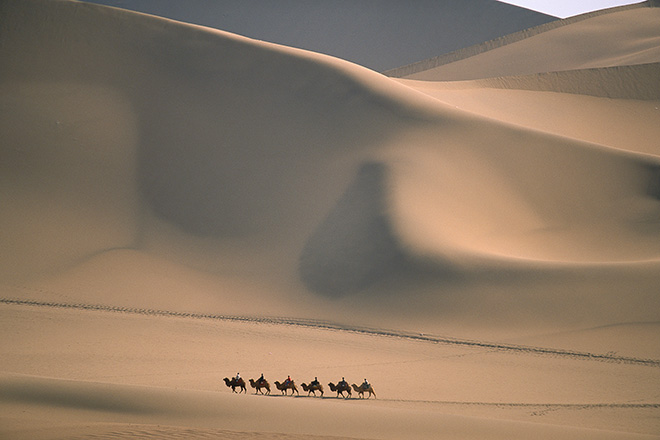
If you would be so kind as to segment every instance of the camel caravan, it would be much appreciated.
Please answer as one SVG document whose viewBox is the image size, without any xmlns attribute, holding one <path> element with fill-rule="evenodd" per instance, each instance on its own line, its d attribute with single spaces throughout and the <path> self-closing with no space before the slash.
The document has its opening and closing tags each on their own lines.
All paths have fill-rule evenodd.
<svg viewBox="0 0 660 440">
<path fill-rule="evenodd" d="M 365 398 L 365 393 L 368 393 L 367 399 L 371 398 L 372 394 L 375 399 L 376 394 L 371 384 L 365 379 L 363 383 L 359 385 L 353 384 L 349 385 L 347 381 L 342 376 L 342 380 L 335 384 L 331 382 L 328 385 L 331 391 L 336 393 L 336 397 L 348 398 L 352 398 L 352 391 L 356 392 L 358 398 Z M 271 389 L 269 382 L 262 375 L 256 380 L 249 378 L 249 385 L 255 390 L 255 394 L 270 395 Z M 247 388 L 244 380 L 238 373 L 235 377 L 223 379 L 227 387 L 231 388 L 233 393 L 247 393 Z M 291 390 L 291 396 L 300 394 L 295 382 L 288 376 L 283 382 L 275 381 L 275 387 L 280 391 L 282 395 L 288 395 L 288 391 Z M 317 396 L 317 391 L 320 397 L 324 396 L 324 386 L 319 382 L 317 376 L 309 384 L 303 383 L 301 385 L 303 390 L 309 395 Z"/>
</svg>

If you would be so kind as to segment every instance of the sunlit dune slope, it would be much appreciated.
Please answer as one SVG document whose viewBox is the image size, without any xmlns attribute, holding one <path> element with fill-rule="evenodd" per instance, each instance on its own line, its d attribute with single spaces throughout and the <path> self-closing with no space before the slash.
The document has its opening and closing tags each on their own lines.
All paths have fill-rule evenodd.
<svg viewBox="0 0 660 440">
<path fill-rule="evenodd" d="M 656 155 L 625 151 L 468 112 L 359 66 L 317 54 L 254 41 L 218 31 L 92 5 L 60 1 L 3 1 L 0 29 L 2 117 L 0 134 L 3 206 L 0 222 L 4 235 L 0 256 L 1 278 L 8 284 L 27 284 L 38 278 L 47 291 L 48 279 L 69 279 L 80 263 L 115 248 L 129 248 L 213 274 L 219 287 L 228 276 L 301 295 L 382 297 L 394 301 L 401 291 L 421 300 L 406 307 L 431 314 L 428 304 L 473 294 L 473 283 L 497 280 L 498 295 L 516 299 L 528 288 L 515 277 L 538 282 L 545 301 L 560 301 L 585 283 L 604 297 L 617 296 L 624 285 L 635 294 L 627 307 L 598 306 L 619 316 L 654 317 L 657 304 L 648 305 L 657 284 L 660 255 L 660 163 Z M 521 307 L 538 311 L 546 306 L 528 298 Z"/>
<path fill-rule="evenodd" d="M 660 146 L 656 140 L 660 134 L 660 126 L 657 122 L 660 111 L 660 83 L 655 82 L 653 74 L 660 74 L 660 64 L 628 66 L 609 70 L 608 76 L 615 81 L 593 81 L 594 77 L 582 71 L 558 72 L 555 77 L 559 81 L 545 81 L 543 74 L 513 77 L 507 77 L 470 81 L 422 81 L 399 79 L 396 80 L 456 108 L 510 124 L 581 140 L 617 149 L 654 155 L 660 155 Z M 648 71 L 649 76 L 630 73 L 639 70 Z M 572 92 L 560 92 L 567 87 L 573 88 Z M 612 99 L 611 94 L 618 94 L 620 98 Z M 595 73 L 604 70 L 596 69 Z"/>
</svg>

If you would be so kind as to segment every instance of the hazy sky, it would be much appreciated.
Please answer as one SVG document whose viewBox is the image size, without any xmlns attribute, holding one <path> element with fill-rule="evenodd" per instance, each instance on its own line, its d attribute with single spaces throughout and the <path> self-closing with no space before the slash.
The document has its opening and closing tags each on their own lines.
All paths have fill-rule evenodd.
<svg viewBox="0 0 660 440">
<path fill-rule="evenodd" d="M 639 0 L 548 0 L 498 0 L 502 2 L 519 6 L 558 17 L 563 18 L 597 10 L 609 8 L 617 6 L 632 4 L 642 2 Z"/>
</svg>

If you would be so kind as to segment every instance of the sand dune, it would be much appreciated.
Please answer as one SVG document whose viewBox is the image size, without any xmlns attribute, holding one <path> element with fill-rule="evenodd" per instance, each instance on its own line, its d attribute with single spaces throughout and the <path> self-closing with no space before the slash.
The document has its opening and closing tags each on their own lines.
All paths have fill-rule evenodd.
<svg viewBox="0 0 660 440">
<path fill-rule="evenodd" d="M 454 107 L 507 123 L 621 150 L 658 156 L 658 146 L 655 140 L 658 129 L 656 122 L 658 99 L 651 99 L 655 92 L 653 88 L 655 81 L 641 81 L 641 75 L 633 80 L 613 84 L 606 82 L 591 82 L 589 75 L 583 76 L 581 71 L 556 72 L 557 81 L 545 82 L 543 74 L 520 77 L 505 77 L 482 80 L 449 82 L 431 81 L 397 80 Z M 562 91 L 563 79 L 574 79 L 565 83 L 574 89 L 580 89 L 581 93 Z M 631 66 L 635 70 L 648 70 L 650 75 L 657 65 Z M 608 70 L 607 76 L 621 70 L 617 69 Z M 640 93 L 628 91 L 639 86 Z M 613 94 L 619 94 L 621 98 L 611 99 Z M 646 99 L 636 99 L 636 94 Z M 641 134 L 631 136 L 631 132 Z M 594 94 L 584 92 L 592 90 Z"/>
<path fill-rule="evenodd" d="M 0 291 L 3 334 L 0 434 L 14 438 L 194 437 L 291 438 L 307 435 L 360 438 L 632 438 L 658 434 L 657 347 L 636 340 L 657 340 L 660 272 L 660 179 L 656 41 L 658 8 L 626 8 L 567 23 L 442 67 L 481 73 L 447 83 L 434 67 L 426 80 L 390 78 L 346 61 L 197 26 L 84 3 L 37 0 L 10 0 L 0 3 L 0 195 Z M 377 386 L 379 399 L 369 401 L 232 395 L 219 379 L 237 373 L 283 377 L 363 380 L 366 375 Z M 488 61 L 501 50 L 510 61 L 503 70 Z M 502 78 L 471 81 L 491 71 Z M 596 76 L 604 85 L 584 89 Z"/>
<path fill-rule="evenodd" d="M 496 77 L 467 81 L 427 81 L 402 79 L 398 80 L 420 90 L 443 89 L 486 89 L 490 88 L 503 89 L 544 91 L 620 99 L 656 101 L 660 98 L 660 88 L 655 80 L 660 69 L 660 63 L 650 63 L 628 66 L 622 66 L 562 71 L 513 76 Z"/>
<path fill-rule="evenodd" d="M 638 4 L 610 9 L 550 23 L 445 55 L 421 61 L 385 72 L 390 76 L 424 80 L 463 80 L 593 68 L 597 68 L 658 62 L 659 58 L 657 22 L 659 13 L 651 1 Z M 634 23 L 633 31 L 628 23 Z"/>
</svg>

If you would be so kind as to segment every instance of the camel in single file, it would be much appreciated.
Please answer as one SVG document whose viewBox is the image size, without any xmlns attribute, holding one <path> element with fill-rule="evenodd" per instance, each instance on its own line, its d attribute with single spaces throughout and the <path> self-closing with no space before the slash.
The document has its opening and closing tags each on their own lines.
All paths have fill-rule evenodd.
<svg viewBox="0 0 660 440">
<path fill-rule="evenodd" d="M 251 387 L 256 389 L 255 393 L 265 394 L 267 395 L 270 394 L 270 386 L 267 380 L 263 379 L 259 379 L 256 381 L 252 380 L 254 379 L 249 379 L 249 384 L 250 382 Z M 262 390 L 262 388 L 266 390 L 266 392 L 264 393 Z"/>
<path fill-rule="evenodd" d="M 290 388 L 292 391 L 292 396 L 294 392 L 299 395 L 299 392 L 294 382 L 293 381 L 281 383 L 279 381 L 275 381 L 274 383 L 277 389 L 281 391 L 285 396 Z"/>
<path fill-rule="evenodd" d="M 331 382 L 328 384 L 331 390 L 337 393 L 337 397 L 341 396 L 346 398 L 351 396 L 352 395 L 350 386 L 347 383 L 343 382 L 345 383 L 340 382 L 336 385 Z M 344 396 L 344 392 L 346 392 L 348 396 Z"/>
<path fill-rule="evenodd" d="M 320 384 L 313 384 L 307 385 L 306 383 L 302 383 L 301 385 L 304 391 L 308 392 L 308 396 L 311 392 L 315 397 L 316 395 L 316 391 L 319 391 L 321 396 L 322 397 L 324 393 L 323 386 Z"/>
<path fill-rule="evenodd" d="M 359 386 L 355 385 L 357 384 L 352 384 L 353 389 L 358 393 L 358 397 L 363 398 L 364 398 L 364 393 L 367 392 L 369 393 L 368 399 L 369 398 L 373 395 L 375 399 L 376 398 L 376 394 L 373 388 L 370 384 L 368 385 L 362 384 Z"/>
<path fill-rule="evenodd" d="M 236 388 L 240 386 L 240 390 L 239 393 L 243 392 L 247 392 L 246 387 L 245 381 L 241 378 L 237 380 L 238 379 L 234 378 L 230 379 L 226 377 L 223 379 L 227 387 L 232 387 L 232 392 L 236 392 Z"/>
</svg>

